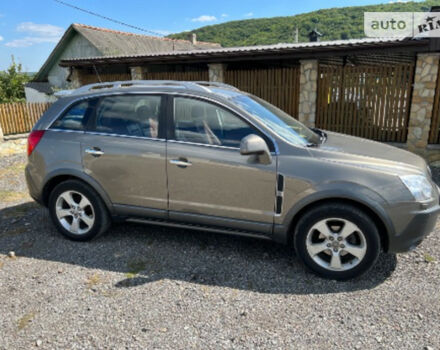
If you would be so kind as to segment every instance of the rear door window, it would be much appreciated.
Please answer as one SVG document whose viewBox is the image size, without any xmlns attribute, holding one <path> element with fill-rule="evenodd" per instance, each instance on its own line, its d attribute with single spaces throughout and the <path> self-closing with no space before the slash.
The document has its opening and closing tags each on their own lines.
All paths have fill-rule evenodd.
<svg viewBox="0 0 440 350">
<path fill-rule="evenodd" d="M 94 124 L 91 128 L 92 131 L 110 134 L 154 138 L 159 138 L 159 118 L 161 110 L 162 100 L 161 96 L 157 95 L 122 95 L 120 96 L 110 96 L 102 98 L 98 104 Z"/>
</svg>

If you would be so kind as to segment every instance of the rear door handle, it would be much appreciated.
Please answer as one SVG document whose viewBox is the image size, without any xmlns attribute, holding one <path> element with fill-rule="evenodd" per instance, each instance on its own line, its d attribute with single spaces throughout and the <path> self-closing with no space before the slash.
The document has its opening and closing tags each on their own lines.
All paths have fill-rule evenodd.
<svg viewBox="0 0 440 350">
<path fill-rule="evenodd" d="M 187 159 L 181 158 L 179 159 L 174 159 L 170 160 L 170 164 L 177 165 L 178 167 L 185 168 L 192 165 Z"/>
<path fill-rule="evenodd" d="M 85 153 L 90 154 L 95 157 L 99 157 L 105 153 L 100 149 L 96 147 L 92 147 L 94 148 L 87 148 L 85 149 Z"/>
</svg>

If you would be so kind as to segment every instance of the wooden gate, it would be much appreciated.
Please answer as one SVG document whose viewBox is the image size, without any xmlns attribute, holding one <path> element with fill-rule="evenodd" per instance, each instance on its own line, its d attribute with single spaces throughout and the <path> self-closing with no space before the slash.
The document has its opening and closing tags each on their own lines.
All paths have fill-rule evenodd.
<svg viewBox="0 0 440 350">
<path fill-rule="evenodd" d="M 87 74 L 81 75 L 81 85 L 85 85 L 94 83 L 105 82 L 120 81 L 124 81 L 131 80 L 131 76 L 129 73 L 115 74 L 111 73 L 111 74 L 106 73 L 104 74 L 99 74 L 99 78 L 97 74 Z"/>
<path fill-rule="evenodd" d="M 257 68 L 235 67 L 227 68 L 225 76 L 225 83 L 230 84 L 242 90 L 253 94 L 264 99 L 273 104 L 292 116 L 298 118 L 299 94 L 299 87 L 300 69 L 298 65 L 292 67 L 273 67 Z"/>
<path fill-rule="evenodd" d="M 168 71 L 148 72 L 144 74 L 146 80 L 167 80 L 190 81 L 209 81 L 209 74 L 207 69 L 196 69 L 198 70 L 178 71 Z"/>
<path fill-rule="evenodd" d="M 430 130 L 429 140 L 428 143 L 433 144 L 439 144 L 440 142 L 440 70 L 439 70 L 437 78 L 437 82 L 435 95 L 434 100 L 432 115 Z"/>
<path fill-rule="evenodd" d="M 316 126 L 320 128 L 380 141 L 395 142 L 406 142 L 414 68 L 414 62 L 400 62 L 392 65 L 368 65 L 344 66 L 320 65 L 318 73 L 318 88 Z"/>
</svg>

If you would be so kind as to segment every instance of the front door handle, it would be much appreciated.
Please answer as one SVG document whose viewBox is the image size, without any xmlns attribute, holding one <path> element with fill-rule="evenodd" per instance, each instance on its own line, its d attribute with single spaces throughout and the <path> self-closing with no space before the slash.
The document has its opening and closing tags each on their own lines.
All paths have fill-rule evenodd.
<svg viewBox="0 0 440 350">
<path fill-rule="evenodd" d="M 92 147 L 94 148 L 87 148 L 85 149 L 85 153 L 90 154 L 95 157 L 99 157 L 105 153 L 100 149 L 96 147 Z"/>
<path fill-rule="evenodd" d="M 170 164 L 177 165 L 178 167 L 185 168 L 192 165 L 187 159 L 183 158 L 178 158 L 180 159 L 174 159 L 170 160 Z"/>
</svg>

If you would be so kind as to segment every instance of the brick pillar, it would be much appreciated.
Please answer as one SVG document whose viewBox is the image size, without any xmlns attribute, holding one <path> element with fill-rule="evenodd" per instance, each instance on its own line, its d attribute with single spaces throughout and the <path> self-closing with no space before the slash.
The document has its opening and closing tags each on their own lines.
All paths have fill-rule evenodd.
<svg viewBox="0 0 440 350">
<path fill-rule="evenodd" d="M 429 135 L 435 92 L 439 66 L 439 53 L 422 53 L 417 55 L 416 67 L 413 88 L 410 112 L 407 142 L 408 150 L 419 154 L 424 155 L 427 147 Z"/>
<path fill-rule="evenodd" d="M 310 127 L 315 127 L 316 112 L 317 90 L 318 64 L 318 60 L 312 59 L 310 60 L 300 60 L 300 93 L 299 102 L 298 117 L 299 121 Z"/>
<path fill-rule="evenodd" d="M 226 65 L 224 64 L 219 63 L 215 63 L 213 64 L 208 64 L 209 70 L 209 81 L 216 82 L 224 83 L 225 81 L 225 77 Z"/>
<path fill-rule="evenodd" d="M 135 67 L 130 67 L 131 80 L 143 80 L 144 78 L 144 67 L 140 66 L 133 66 Z"/>
</svg>

